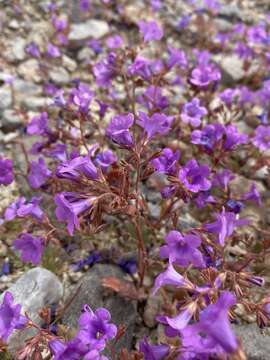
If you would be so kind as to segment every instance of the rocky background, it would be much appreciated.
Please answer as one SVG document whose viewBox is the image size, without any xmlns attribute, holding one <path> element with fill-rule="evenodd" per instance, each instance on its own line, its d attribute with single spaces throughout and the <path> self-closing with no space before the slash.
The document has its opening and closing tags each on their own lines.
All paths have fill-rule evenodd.
<svg viewBox="0 0 270 360">
<path fill-rule="evenodd" d="M 123 7 L 121 14 L 117 13 L 114 7 L 100 7 L 99 1 L 91 1 L 90 11 L 84 12 L 80 10 L 79 0 L 60 0 L 56 2 L 62 17 L 69 20 L 69 27 L 67 31 L 68 44 L 61 49 L 62 57 L 52 60 L 42 70 L 38 60 L 30 56 L 24 49 L 33 41 L 42 49 L 46 48 L 54 32 L 48 10 L 49 1 L 41 0 L 0 0 L 1 47 L 0 60 L 0 154 L 13 159 L 19 171 L 24 165 L 22 149 L 18 141 L 25 140 L 25 147 L 32 145 L 23 137 L 25 125 L 32 116 L 51 105 L 51 98 L 44 88 L 44 76 L 48 83 L 61 88 L 70 88 L 76 78 L 92 84 L 93 80 L 88 68 L 97 61 L 98 56 L 89 45 L 89 41 L 104 39 L 107 35 L 118 33 L 130 43 L 138 36 L 136 23 L 145 13 L 145 1 L 119 1 L 118 5 Z M 136 301 L 126 300 L 112 292 L 104 289 L 100 280 L 104 277 L 113 276 L 122 280 L 130 277 L 118 264 L 120 259 L 114 249 L 120 246 L 125 254 L 126 263 L 130 264 L 137 257 L 133 247 L 128 245 L 124 237 L 116 238 L 115 233 L 97 236 L 93 239 L 76 239 L 77 245 L 71 242 L 71 250 L 55 251 L 49 248 L 41 267 L 30 268 L 20 262 L 9 248 L 18 230 L 16 222 L 9 225 L 8 229 L 0 232 L 0 293 L 8 289 L 13 293 L 16 302 L 22 304 L 25 311 L 38 322 L 42 322 L 38 314 L 42 308 L 56 305 L 63 306 L 76 294 L 71 304 L 64 313 L 62 321 L 62 332 L 75 327 L 82 304 L 87 303 L 94 308 L 103 306 L 109 309 L 116 324 L 125 324 L 126 332 L 119 345 L 129 349 L 136 348 L 138 340 L 146 335 L 153 339 L 162 340 L 163 333 L 155 318 L 162 301 L 159 295 L 150 297 L 144 305 L 137 306 Z M 214 25 L 222 32 L 239 22 L 250 24 L 260 22 L 270 10 L 270 0 L 225 1 L 214 20 Z M 243 318 L 243 323 L 234 326 L 242 340 L 249 359 L 256 360 L 268 360 L 270 356 L 270 339 L 266 332 L 263 336 L 254 324 L 255 318 Z M 186 2 L 179 0 L 166 0 L 164 8 L 158 15 L 166 29 L 171 32 L 171 42 L 178 47 L 191 48 L 195 34 L 190 29 L 190 37 L 185 37 L 175 28 L 180 19 L 186 12 Z M 242 81 L 245 75 L 242 60 L 235 56 L 223 54 L 216 58 L 224 73 L 223 81 L 228 87 Z M 0 187 L 0 212 L 17 197 L 19 193 L 28 196 L 29 191 L 21 178 L 15 184 L 6 188 Z M 160 214 L 159 201 L 159 194 L 153 191 L 149 182 L 144 190 L 152 218 L 158 218 Z M 264 166 L 253 175 L 262 196 L 267 199 L 269 191 L 268 169 Z M 254 224 L 270 226 L 270 209 L 266 207 L 260 212 L 247 208 Z M 92 250 L 101 241 L 106 242 L 107 252 L 99 263 L 92 266 L 90 255 Z M 184 208 L 181 220 L 182 228 L 190 228 L 198 223 L 196 215 L 191 213 L 188 208 Z M 26 332 L 19 336 L 13 336 L 9 345 L 12 354 L 18 348 L 24 339 L 32 335 Z M 258 109 L 254 108 L 254 117 L 242 122 L 241 125 L 246 133 L 256 125 L 255 117 Z M 250 178 L 238 177 L 234 183 L 235 188 L 249 188 Z M 270 280 L 270 260 L 268 258 L 266 278 Z M 250 76 L 258 70 L 255 63 Z M 117 223 L 112 222 L 112 226 L 121 226 L 121 222 Z M 152 283 L 152 278 L 146 278 L 146 282 Z"/>
</svg>

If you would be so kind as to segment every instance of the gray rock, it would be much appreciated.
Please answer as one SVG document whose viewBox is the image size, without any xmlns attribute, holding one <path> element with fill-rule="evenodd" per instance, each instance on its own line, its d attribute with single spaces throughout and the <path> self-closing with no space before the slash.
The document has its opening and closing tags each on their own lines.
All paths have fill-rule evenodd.
<svg viewBox="0 0 270 360">
<path fill-rule="evenodd" d="M 71 30 L 69 34 L 68 39 L 71 41 L 79 41 L 86 40 L 90 38 L 98 39 L 109 33 L 109 28 L 108 24 L 104 21 L 95 19 L 91 19 L 83 23 L 73 24 L 71 26 Z"/>
<path fill-rule="evenodd" d="M 42 77 L 39 70 L 39 64 L 37 60 L 35 59 L 29 59 L 25 61 L 18 66 L 18 72 L 21 77 L 28 81 L 39 82 L 42 80 Z"/>
<path fill-rule="evenodd" d="M 0 129 L 1 127 L 2 131 L 7 132 L 13 131 L 22 126 L 22 122 L 21 118 L 14 110 L 10 109 L 5 109 L 1 115 L 0 122 Z"/>
<path fill-rule="evenodd" d="M 7 108 L 11 106 L 12 102 L 12 95 L 11 90 L 9 85 L 5 85 L 1 87 L 0 88 L 0 109 L 2 110 Z"/>
<path fill-rule="evenodd" d="M 242 12 L 240 8 L 237 5 L 233 4 L 230 5 L 228 4 L 222 6 L 219 12 L 219 16 L 225 18 L 230 21 L 237 20 L 242 20 Z"/>
<path fill-rule="evenodd" d="M 13 81 L 13 88 L 16 94 L 15 98 L 16 102 L 20 103 L 21 102 L 27 97 L 30 96 L 37 96 L 42 94 L 42 88 L 39 86 L 30 82 L 24 80 L 20 78 L 18 78 Z"/>
<path fill-rule="evenodd" d="M 25 59 L 26 55 L 25 50 L 26 45 L 26 41 L 24 38 L 20 37 L 15 37 L 17 38 L 12 39 L 8 45 L 7 43 L 7 47 L 5 51 L 4 52 L 5 57 L 9 60 L 13 62 L 21 61 Z"/>
<path fill-rule="evenodd" d="M 38 110 L 50 105 L 51 103 L 51 99 L 49 98 L 42 97 L 38 97 L 30 96 L 32 97 L 27 97 L 22 101 L 22 105 L 26 107 L 27 109 L 32 110 Z"/>
<path fill-rule="evenodd" d="M 224 84 L 230 85 L 241 80 L 244 77 L 245 73 L 243 67 L 243 60 L 238 57 L 237 55 L 233 54 L 232 55 L 223 57 L 220 64 L 223 71 L 223 80 Z"/>
<path fill-rule="evenodd" d="M 106 277 L 114 277 L 124 280 L 124 274 L 121 269 L 113 265 L 103 264 L 98 264 L 89 270 L 89 272 L 81 279 L 81 289 L 65 313 L 62 322 L 70 328 L 77 328 L 78 321 L 83 305 L 87 304 L 94 310 L 100 307 L 104 307 L 108 309 L 112 316 L 112 322 L 118 326 L 121 324 L 125 325 L 126 331 L 124 335 L 117 344 L 116 351 L 124 347 L 131 350 L 132 340 L 136 318 L 136 307 L 134 303 L 115 294 L 106 297 L 104 289 L 101 283 L 102 279 Z"/>
<path fill-rule="evenodd" d="M 239 325 L 234 327 L 236 334 L 241 340 L 242 344 L 248 360 L 269 360 L 270 348 L 270 336 L 261 334 L 260 330 L 256 324 L 250 324 L 248 325 Z"/>
<path fill-rule="evenodd" d="M 67 84 L 70 80 L 70 78 L 69 74 L 66 69 L 65 69 L 61 67 L 55 67 L 57 68 L 53 68 L 49 73 L 50 79 L 56 83 L 56 84 L 61 85 Z"/>
<path fill-rule="evenodd" d="M 34 322 L 40 325 L 42 324 L 42 320 L 37 313 L 44 307 L 59 303 L 63 295 L 63 287 L 60 281 L 53 273 L 45 269 L 37 267 L 28 271 L 17 280 L 8 290 L 13 295 L 15 303 L 22 305 L 22 313 L 26 312 Z M 28 329 L 24 329 L 26 330 L 15 333 L 10 337 L 8 342 L 10 351 L 13 353 L 21 347 L 26 338 L 33 336 L 33 331 Z M 3 301 L 4 293 L 0 297 L 0 304 Z"/>
</svg>

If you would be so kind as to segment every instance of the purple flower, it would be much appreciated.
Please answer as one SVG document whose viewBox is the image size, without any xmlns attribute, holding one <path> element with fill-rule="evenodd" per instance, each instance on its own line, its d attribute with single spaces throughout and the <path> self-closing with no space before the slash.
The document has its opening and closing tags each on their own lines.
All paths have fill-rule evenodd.
<svg viewBox="0 0 270 360">
<path fill-rule="evenodd" d="M 156 158 L 151 161 L 151 165 L 154 167 L 157 172 L 173 175 L 175 174 L 177 167 L 177 163 L 180 157 L 180 151 L 178 150 L 177 149 L 174 153 L 170 148 L 164 148 L 160 156 Z"/>
<path fill-rule="evenodd" d="M 13 169 L 13 165 L 12 160 L 6 159 L 2 159 L 4 158 L 0 157 L 0 185 L 4 185 L 6 186 L 12 183 L 14 179 Z"/>
<path fill-rule="evenodd" d="M 167 97 L 162 95 L 162 88 L 158 87 L 151 85 L 151 87 L 150 85 L 142 96 L 138 97 L 138 101 L 139 103 L 144 105 L 149 111 L 153 111 L 155 109 L 163 110 L 163 109 L 167 108 L 169 104 L 168 99 Z"/>
<path fill-rule="evenodd" d="M 226 138 L 224 143 L 223 146 L 224 150 L 229 151 L 235 149 L 235 148 L 237 145 L 246 144 L 248 140 L 248 136 L 244 134 L 240 134 L 235 126 L 231 125 L 228 125 L 225 129 Z"/>
<path fill-rule="evenodd" d="M 111 85 L 111 80 L 115 77 L 116 73 L 116 54 L 112 53 L 110 53 L 107 57 L 107 58 L 98 63 L 94 65 L 93 69 L 94 77 L 95 75 L 97 85 L 101 86 L 102 87 L 107 87 Z"/>
<path fill-rule="evenodd" d="M 152 73 L 151 68 L 151 61 L 148 59 L 140 55 L 137 55 L 134 61 L 128 68 L 128 74 L 131 76 L 139 76 L 146 80 L 150 78 Z"/>
<path fill-rule="evenodd" d="M 144 354 L 144 359 L 147 360 L 162 360 L 166 358 L 169 354 L 169 349 L 170 349 L 168 345 L 150 345 L 146 337 L 144 339 L 140 341 L 139 347 L 139 351 Z"/>
<path fill-rule="evenodd" d="M 4 295 L 2 304 L 0 306 L 0 338 L 6 342 L 8 338 L 13 332 L 15 330 L 24 328 L 27 324 L 27 320 L 25 316 L 20 315 L 21 309 L 21 305 L 17 304 L 17 305 L 13 304 L 14 299 L 12 294 L 7 291 Z"/>
<path fill-rule="evenodd" d="M 231 171 L 227 169 L 224 169 L 224 170 L 217 173 L 215 175 L 212 182 L 213 186 L 219 187 L 224 190 L 227 191 L 227 189 L 229 182 L 231 182 L 235 177 Z"/>
<path fill-rule="evenodd" d="M 54 158 L 60 161 L 66 161 L 67 159 L 67 149 L 66 144 L 64 144 L 58 143 L 60 144 L 55 144 L 50 150 L 46 152 L 46 156 Z"/>
<path fill-rule="evenodd" d="M 87 113 L 89 109 L 89 107 L 92 101 L 95 94 L 93 91 L 91 91 L 87 85 L 82 83 L 76 88 L 71 90 L 70 96 L 70 100 L 74 105 L 78 107 L 79 111 L 84 112 L 82 113 Z"/>
<path fill-rule="evenodd" d="M 211 185 L 210 179 L 209 181 L 208 179 L 210 172 L 209 167 L 206 165 L 199 165 L 196 160 L 189 160 L 184 167 L 182 167 L 179 171 L 178 177 L 180 181 L 186 188 L 192 192 L 196 193 L 200 191 L 206 191 L 210 189 Z"/>
<path fill-rule="evenodd" d="M 28 181 L 31 186 L 33 189 L 37 189 L 44 185 L 52 173 L 47 167 L 43 158 L 39 158 L 38 161 L 39 162 L 33 161 L 31 163 L 30 171 L 28 177 Z"/>
<path fill-rule="evenodd" d="M 52 17 L 52 23 L 54 27 L 57 32 L 60 32 L 66 29 L 68 24 L 66 19 L 60 18 L 54 15 Z"/>
<path fill-rule="evenodd" d="M 262 206 L 262 202 L 261 199 L 260 194 L 257 189 L 255 183 L 252 183 L 249 191 L 243 195 L 242 195 L 241 199 L 244 200 L 254 201 L 258 206 Z"/>
<path fill-rule="evenodd" d="M 237 340 L 231 328 L 228 315 L 228 311 L 236 302 L 235 296 L 231 292 L 224 291 L 216 303 L 210 305 L 201 312 L 199 322 L 193 325 L 190 325 L 181 330 L 182 344 L 184 351 L 191 357 L 184 357 L 184 359 L 194 358 L 207 359 L 207 354 L 218 355 L 216 354 L 232 353 L 237 349 L 238 345 Z"/>
<path fill-rule="evenodd" d="M 34 197 L 28 202 L 25 201 L 27 200 L 23 197 L 19 197 L 16 201 L 11 204 L 5 211 L 4 218 L 9 221 L 14 219 L 18 217 L 32 216 L 39 221 L 41 221 L 44 215 L 43 211 L 42 210 L 39 205 L 41 200 L 41 197 Z"/>
<path fill-rule="evenodd" d="M 255 133 L 255 137 L 252 139 L 252 143 L 261 151 L 265 151 L 269 149 L 270 147 L 270 126 L 259 125 L 256 129 Z"/>
<path fill-rule="evenodd" d="M 134 115 L 130 113 L 126 115 L 117 115 L 113 117 L 111 121 L 106 130 L 106 134 L 109 138 L 115 142 L 120 145 L 127 146 L 132 146 L 133 144 L 133 140 L 132 136 L 129 131 L 129 128 L 133 126 L 134 120 Z"/>
<path fill-rule="evenodd" d="M 26 46 L 25 51 L 26 53 L 31 55 L 32 56 L 36 58 L 40 58 L 40 50 L 37 44 L 33 42 L 30 43 L 30 44 Z"/>
<path fill-rule="evenodd" d="M 224 134 L 225 131 L 223 126 L 219 124 L 209 124 L 211 125 L 207 125 L 201 130 L 195 130 L 192 132 L 191 139 L 192 144 L 196 144 L 204 147 L 206 151 L 208 151 L 212 152 L 214 149 L 218 144 L 222 138 Z"/>
<path fill-rule="evenodd" d="M 225 241 L 227 237 L 231 236 L 235 228 L 239 226 L 248 225 L 249 221 L 245 219 L 238 219 L 236 214 L 232 212 L 226 212 L 224 208 L 220 214 L 215 214 L 217 220 L 213 223 L 205 224 L 204 227 L 208 232 L 213 233 L 218 235 L 218 242 L 221 246 L 225 246 Z"/>
<path fill-rule="evenodd" d="M 185 15 L 181 17 L 178 23 L 177 27 L 179 30 L 183 30 L 183 29 L 187 28 L 187 27 L 190 23 L 192 19 L 192 16 L 190 15 Z"/>
<path fill-rule="evenodd" d="M 184 329 L 186 327 L 193 316 L 196 310 L 196 303 L 192 302 L 184 308 L 176 317 L 172 318 L 171 318 L 167 316 L 159 316 L 158 315 L 157 320 L 163 324 L 168 325 L 166 326 L 170 327 L 165 329 L 165 333 L 169 336 L 170 333 L 175 335 L 176 333 L 178 336 L 180 330 Z"/>
<path fill-rule="evenodd" d="M 58 47 L 50 43 L 49 43 L 47 47 L 47 55 L 52 58 L 56 58 L 61 56 L 61 53 Z"/>
<path fill-rule="evenodd" d="M 114 49 L 122 47 L 124 42 L 123 41 L 122 37 L 119 35 L 113 35 L 115 36 L 111 36 L 107 38 L 106 43 L 109 49 Z"/>
<path fill-rule="evenodd" d="M 188 64 L 187 58 L 185 52 L 182 50 L 176 49 L 178 48 L 169 47 L 169 50 L 170 54 L 167 63 L 168 68 L 170 69 L 174 67 L 174 66 L 178 67 L 182 69 L 186 69 Z"/>
<path fill-rule="evenodd" d="M 190 123 L 193 127 L 197 127 L 200 126 L 201 122 L 201 118 L 207 114 L 207 110 L 204 106 L 200 106 L 200 101 L 198 98 L 194 98 L 191 102 L 185 104 L 181 113 L 181 118 L 183 122 L 187 124 Z"/>
<path fill-rule="evenodd" d="M 51 340 L 49 343 L 49 347 L 52 352 L 53 356 L 53 360 L 80 360 L 87 350 L 87 347 L 83 344 L 76 338 L 66 343 L 65 343 L 57 339 Z"/>
<path fill-rule="evenodd" d="M 148 42 L 154 40 L 161 40 L 161 39 L 163 36 L 163 30 L 158 25 L 155 21 L 150 21 L 148 22 L 144 21 L 140 21 L 139 24 L 139 29 L 141 33 L 142 33 L 144 38 L 144 42 Z"/>
<path fill-rule="evenodd" d="M 30 234 L 28 233 L 24 233 L 26 234 L 21 234 L 18 239 L 16 239 L 13 243 L 14 249 L 21 252 L 20 259 L 24 262 L 30 262 L 34 265 L 36 265 L 40 264 L 42 256 L 44 249 L 44 245 L 43 238 L 39 237 L 34 237 Z"/>
<path fill-rule="evenodd" d="M 194 285 L 188 280 L 186 279 L 176 271 L 171 263 L 169 263 L 167 270 L 164 272 L 159 274 L 155 281 L 153 292 L 154 295 L 162 286 L 170 285 L 174 286 L 178 288 L 185 288 L 190 290 L 194 289 Z"/>
<path fill-rule="evenodd" d="M 209 191 L 204 191 L 206 192 L 202 192 L 198 193 L 198 194 L 194 200 L 196 205 L 198 208 L 202 208 L 206 206 L 208 204 L 212 204 L 216 203 L 216 202 L 215 198 L 212 195 L 211 196 Z"/>
<path fill-rule="evenodd" d="M 86 12 L 90 10 L 90 6 L 91 4 L 90 0 L 80 0 L 80 9 L 82 12 Z"/>
<path fill-rule="evenodd" d="M 264 26 L 260 25 L 255 26 L 251 27 L 250 27 L 247 32 L 247 34 L 248 40 L 251 45 L 257 44 L 262 45 L 260 44 L 264 44 L 267 42 L 268 36 Z"/>
<path fill-rule="evenodd" d="M 111 150 L 107 150 L 103 152 L 97 154 L 95 158 L 95 164 L 101 168 L 103 172 L 106 172 L 110 165 L 115 164 L 113 163 L 117 162 L 117 157 Z"/>
<path fill-rule="evenodd" d="M 236 89 L 232 89 L 228 88 L 219 94 L 220 99 L 228 106 L 231 106 L 235 97 L 237 96 L 238 92 Z"/>
<path fill-rule="evenodd" d="M 156 134 L 164 135 L 168 133 L 169 132 L 171 128 L 170 127 L 175 117 L 171 116 L 166 116 L 165 114 L 155 113 L 150 117 L 149 117 L 143 112 L 139 112 L 139 116 L 137 122 L 138 125 L 144 129 L 147 134 L 147 138 L 149 139 L 153 138 Z"/>
<path fill-rule="evenodd" d="M 97 180 L 98 178 L 98 172 L 96 167 L 88 156 L 79 156 L 69 160 L 68 160 L 59 165 L 56 172 L 56 175 L 61 178 L 66 178 L 72 180 L 77 180 L 81 175 L 82 174 L 86 176 L 88 178 L 92 180 Z"/>
<path fill-rule="evenodd" d="M 91 310 L 88 306 L 84 306 L 84 311 L 79 320 L 79 325 L 80 329 L 76 337 L 81 340 L 84 344 L 89 345 L 94 349 L 99 350 L 99 351 L 104 349 L 108 340 L 112 340 L 117 334 L 117 327 L 113 324 L 110 323 L 111 317 L 110 312 L 103 308 L 98 308 L 95 312 Z"/>
<path fill-rule="evenodd" d="M 169 259 L 170 263 L 179 265 L 185 267 L 192 263 L 194 267 L 203 268 L 205 265 L 201 252 L 197 249 L 200 245 L 201 241 L 200 237 L 192 234 L 188 234 L 183 236 L 180 232 L 176 231 L 170 231 L 166 238 L 165 238 L 167 245 L 165 245 L 160 248 L 160 257 Z"/>
<path fill-rule="evenodd" d="M 194 85 L 200 87 L 206 87 L 211 83 L 219 81 L 221 77 L 221 73 L 220 72 L 215 66 L 211 64 L 206 64 L 208 65 L 201 65 L 193 70 L 191 76 L 190 82 Z"/>
<path fill-rule="evenodd" d="M 43 136 L 48 134 L 49 133 L 48 120 L 48 114 L 47 112 L 43 112 L 38 116 L 33 117 L 31 121 L 27 126 L 27 134 L 30 135 L 39 135 Z"/>
<path fill-rule="evenodd" d="M 57 194 L 54 199 L 57 206 L 55 213 L 58 221 L 67 222 L 67 229 L 70 235 L 73 235 L 74 227 L 79 230 L 80 224 L 78 217 L 78 215 L 85 211 L 90 209 L 95 201 L 96 197 L 82 198 L 77 193 L 67 192 L 62 192 L 64 193 Z"/>
</svg>

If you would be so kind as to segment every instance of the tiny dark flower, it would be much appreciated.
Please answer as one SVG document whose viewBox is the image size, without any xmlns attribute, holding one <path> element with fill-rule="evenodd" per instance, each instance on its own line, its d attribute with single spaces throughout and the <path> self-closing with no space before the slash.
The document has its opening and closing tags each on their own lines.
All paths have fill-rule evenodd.
<svg viewBox="0 0 270 360">
<path fill-rule="evenodd" d="M 0 157 L 0 185 L 2 185 L 6 186 L 12 183 L 14 179 L 13 169 L 13 165 L 12 160 L 6 159 L 4 159 Z"/>
</svg>

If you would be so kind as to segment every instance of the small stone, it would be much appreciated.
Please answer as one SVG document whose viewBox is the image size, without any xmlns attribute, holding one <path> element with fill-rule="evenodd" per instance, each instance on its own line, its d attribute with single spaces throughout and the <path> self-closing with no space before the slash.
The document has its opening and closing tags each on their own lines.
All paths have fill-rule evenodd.
<svg viewBox="0 0 270 360">
<path fill-rule="evenodd" d="M 0 109 L 2 110 L 7 108 L 11 106 L 12 104 L 12 95 L 11 90 L 9 85 L 5 85 L 1 87 L 0 88 Z"/>
<path fill-rule="evenodd" d="M 19 65 L 18 70 L 19 75 L 23 77 L 26 81 L 40 82 L 42 79 L 39 69 L 39 64 L 37 60 L 35 59 L 29 59 Z"/>
<path fill-rule="evenodd" d="M 240 325 L 234 326 L 234 331 L 235 329 L 236 334 L 240 339 L 242 343 L 244 350 L 248 360 L 268 360 L 270 351 L 270 336 L 261 334 L 260 330 L 256 324 L 252 324 L 248 325 Z"/>
<path fill-rule="evenodd" d="M 49 72 L 50 79 L 58 85 L 63 85 L 69 83 L 70 79 L 69 73 L 68 73 L 66 69 L 59 67 L 57 67 L 53 69 Z"/>
<path fill-rule="evenodd" d="M 114 277 L 123 280 L 125 275 L 120 268 L 113 265 L 105 264 L 97 264 L 81 279 L 81 287 L 73 301 L 66 311 L 63 318 L 63 324 L 72 329 L 77 328 L 79 319 L 83 305 L 88 304 L 94 311 L 98 308 L 103 307 L 110 311 L 112 318 L 112 322 L 118 326 L 122 324 L 126 327 L 126 332 L 117 343 L 116 348 L 117 353 L 123 346 L 129 350 L 131 349 L 132 341 L 137 314 L 134 302 L 124 299 L 116 294 L 105 296 L 106 292 L 102 285 L 102 279 L 108 277 Z"/>
<path fill-rule="evenodd" d="M 2 242 L 4 241 L 0 240 L 0 257 L 5 257 L 7 254 L 7 246 Z"/>
<path fill-rule="evenodd" d="M 220 64 L 223 71 L 223 80 L 224 84 L 230 85 L 241 80 L 244 77 L 245 73 L 243 67 L 243 60 L 238 57 L 237 55 L 233 54 L 232 55 L 223 57 Z"/>
<path fill-rule="evenodd" d="M 36 110 L 38 110 L 48 106 L 51 104 L 51 100 L 50 98 L 40 97 L 27 97 L 22 101 L 22 105 L 24 105 L 27 109 L 35 111 Z"/>
<path fill-rule="evenodd" d="M 6 49 L 4 52 L 4 56 L 9 60 L 13 62 L 21 61 L 25 59 L 26 57 L 25 49 L 26 45 L 26 41 L 24 38 L 20 37 L 15 37 L 17 38 L 12 39 L 12 42 L 8 44 Z"/>
<path fill-rule="evenodd" d="M 10 29 L 16 30 L 19 29 L 20 25 L 18 21 L 16 19 L 12 19 L 9 24 L 10 25 L 8 25 Z"/>
<path fill-rule="evenodd" d="M 33 321 L 39 325 L 42 325 L 42 320 L 37 313 L 44 307 L 49 307 L 54 304 L 58 304 L 62 297 L 63 293 L 63 288 L 61 283 L 57 277 L 51 272 L 43 268 L 37 267 L 28 271 L 19 278 L 7 291 L 11 292 L 14 298 L 14 303 L 22 305 L 22 314 L 26 312 Z M 33 336 L 33 331 L 25 328 L 25 330 L 15 333 L 8 340 L 9 350 L 13 353 L 22 347 L 23 343 L 28 336 Z M 4 292 L 0 297 L 0 303 L 2 303 L 4 295 Z"/>
<path fill-rule="evenodd" d="M 240 8 L 236 5 L 232 4 L 232 5 L 227 4 L 223 6 L 222 6 L 219 12 L 219 16 L 223 18 L 225 18 L 230 21 L 235 20 L 242 20 L 242 12 Z"/>
<path fill-rule="evenodd" d="M 109 33 L 109 28 L 108 24 L 104 21 L 95 19 L 91 19 L 83 23 L 73 24 L 71 26 L 71 30 L 69 34 L 68 39 L 71 41 L 79 41 L 86 40 L 90 38 L 98 39 Z"/>
<path fill-rule="evenodd" d="M 149 212 L 151 217 L 154 219 L 159 219 L 160 217 L 161 210 L 159 205 L 157 204 L 156 204 L 149 202 L 148 205 Z"/>
<path fill-rule="evenodd" d="M 153 296 L 149 296 L 146 304 L 143 318 L 145 323 L 148 326 L 146 327 L 152 328 L 156 326 L 157 324 L 156 316 L 160 313 L 163 300 L 161 296 L 162 295 L 155 295 Z"/>
<path fill-rule="evenodd" d="M 42 94 L 42 88 L 39 86 L 31 82 L 23 80 L 24 79 L 18 78 L 13 81 L 13 88 L 16 94 L 15 99 L 17 103 L 19 103 L 27 97 L 30 96 L 37 96 Z"/>
<path fill-rule="evenodd" d="M 269 174 L 269 169 L 268 165 L 266 165 L 262 167 L 256 171 L 254 175 L 255 179 L 264 180 L 267 178 L 268 178 Z"/>
<path fill-rule="evenodd" d="M 20 127 L 23 124 L 21 118 L 14 110 L 10 109 L 5 109 L 2 114 L 1 116 L 0 125 L 1 128 L 5 133 L 13 131 Z"/>
<path fill-rule="evenodd" d="M 77 66 L 76 62 L 69 57 L 65 55 L 63 55 L 62 59 L 63 65 L 68 71 L 72 72 L 76 70 Z"/>
<path fill-rule="evenodd" d="M 81 49 L 78 53 L 77 57 L 79 61 L 84 62 L 89 61 L 93 55 L 93 50 L 87 47 L 85 47 Z"/>
</svg>

